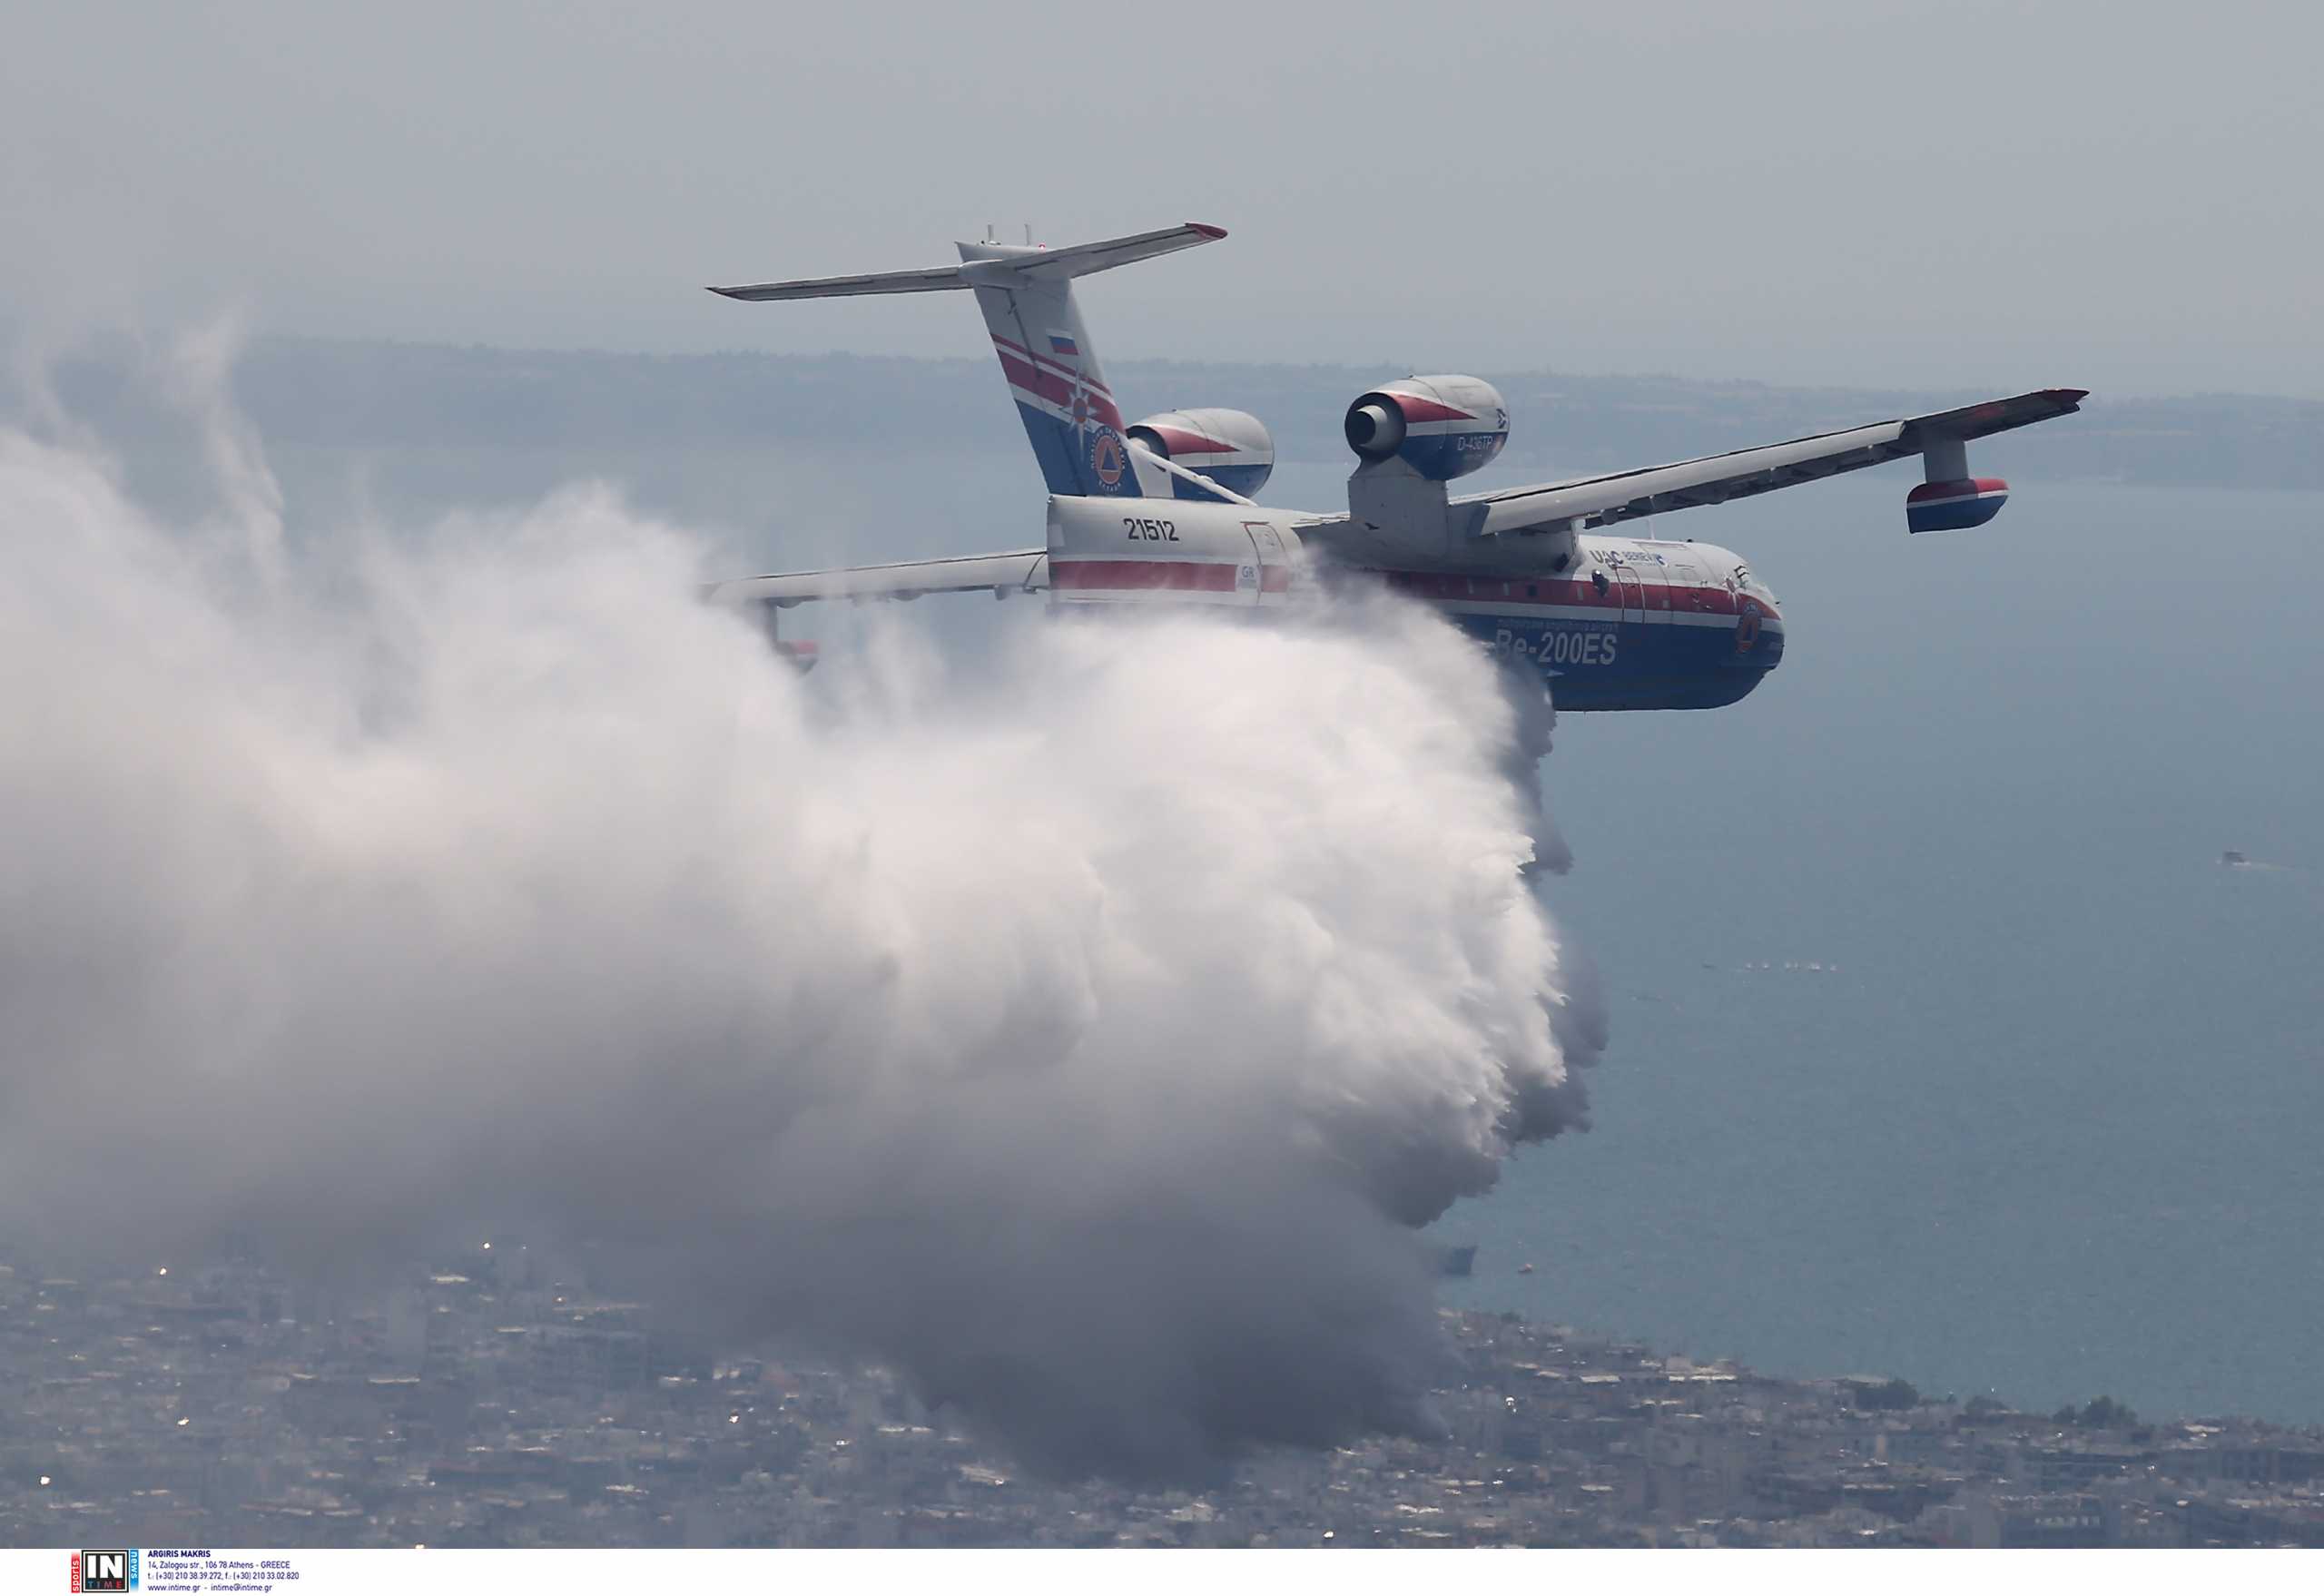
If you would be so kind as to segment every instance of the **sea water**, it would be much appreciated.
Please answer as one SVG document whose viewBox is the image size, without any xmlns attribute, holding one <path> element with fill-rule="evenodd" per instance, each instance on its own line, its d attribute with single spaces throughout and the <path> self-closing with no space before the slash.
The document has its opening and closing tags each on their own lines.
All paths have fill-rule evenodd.
<svg viewBox="0 0 2324 1596">
<path fill-rule="evenodd" d="M 1445 1299 L 1642 1336 L 1670 1352 L 1734 1355 L 1773 1374 L 1896 1374 L 1934 1393 L 1986 1393 L 2040 1407 L 2107 1393 L 2152 1414 L 2236 1411 L 2289 1421 L 2324 1421 L 2324 497 L 2039 483 L 1981 531 L 1911 538 L 1887 473 L 1653 524 L 1737 547 L 1776 588 L 1788 626 L 1786 661 L 1750 699 L 1716 713 L 1567 717 L 1544 775 L 1577 867 L 1544 890 L 1603 976 L 1613 1040 L 1593 1082 L 1595 1128 L 1513 1159 L 1496 1191 L 1448 1215 L 1440 1233 L 1482 1243 L 1472 1278 L 1446 1284 Z"/>
</svg>

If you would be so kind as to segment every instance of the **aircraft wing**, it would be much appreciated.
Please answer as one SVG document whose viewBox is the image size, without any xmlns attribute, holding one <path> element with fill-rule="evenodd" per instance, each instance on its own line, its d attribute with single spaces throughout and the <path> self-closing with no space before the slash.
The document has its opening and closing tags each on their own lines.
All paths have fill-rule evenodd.
<svg viewBox="0 0 2324 1596">
<path fill-rule="evenodd" d="M 775 574 L 734 579 L 711 585 L 704 596 L 714 602 L 770 604 L 784 607 L 813 600 L 842 598 L 909 600 L 931 593 L 990 591 L 997 596 L 1045 591 L 1049 586 L 1047 549 L 1034 549 L 861 566 Z"/>
<path fill-rule="evenodd" d="M 1933 446 L 1958 443 L 2075 412 L 2087 390 L 2054 388 L 1922 416 L 1893 420 L 1659 467 L 1462 497 L 1452 501 L 1454 506 L 1482 507 L 1468 523 L 1472 535 L 1491 535 L 1571 523 L 1579 529 L 1756 495 L 1922 453 Z"/>
</svg>

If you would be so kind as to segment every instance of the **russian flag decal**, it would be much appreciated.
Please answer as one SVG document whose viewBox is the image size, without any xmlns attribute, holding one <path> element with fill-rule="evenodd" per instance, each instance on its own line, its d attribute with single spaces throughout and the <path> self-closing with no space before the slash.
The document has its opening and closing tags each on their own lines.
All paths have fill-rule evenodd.
<svg viewBox="0 0 2324 1596">
<path fill-rule="evenodd" d="M 1051 331 L 1048 337 L 1053 354 L 1078 357 L 1079 353 L 1077 340 L 1065 333 Z"/>
</svg>

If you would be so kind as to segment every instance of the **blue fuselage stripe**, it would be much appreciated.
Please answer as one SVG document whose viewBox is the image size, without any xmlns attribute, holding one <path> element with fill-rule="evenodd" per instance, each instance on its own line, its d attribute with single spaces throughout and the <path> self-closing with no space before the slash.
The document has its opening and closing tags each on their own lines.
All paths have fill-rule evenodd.
<svg viewBox="0 0 2324 1596">
<path fill-rule="evenodd" d="M 1502 657 L 1535 665 L 1548 681 L 1553 704 L 1572 710 L 1716 707 L 1733 703 L 1750 692 L 1782 658 L 1785 636 L 1779 626 L 1763 626 L 1745 645 L 1736 628 L 1607 617 L 1581 620 L 1527 614 L 1446 612 L 1447 617 Z"/>
</svg>

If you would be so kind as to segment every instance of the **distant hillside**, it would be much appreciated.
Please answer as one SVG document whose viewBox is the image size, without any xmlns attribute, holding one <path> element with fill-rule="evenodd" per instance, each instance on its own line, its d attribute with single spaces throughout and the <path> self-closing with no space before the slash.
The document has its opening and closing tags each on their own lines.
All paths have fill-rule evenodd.
<svg viewBox="0 0 2324 1596">
<path fill-rule="evenodd" d="M 980 360 L 757 354 L 659 356 L 271 338 L 253 342 L 235 371 L 238 398 L 270 442 L 320 448 L 705 448 L 761 447 L 773 439 L 854 452 L 920 449 L 943 453 L 1018 448 L 1019 437 L 991 365 Z M 1968 400 L 1984 395 L 1789 389 L 1666 378 L 1487 372 L 1509 399 L 1514 423 L 1508 458 L 1561 475 L 1687 458 Z M 1979 464 L 2035 469 L 2045 475 L 2155 485 L 2324 489 L 2324 402 L 2242 396 L 2110 400 L 2099 395 L 2081 416 L 1988 446 Z M 1388 372 L 1346 368 L 1117 361 L 1109 371 L 1131 414 L 1187 404 L 1226 404 L 1265 419 L 1285 459 L 1334 460 L 1344 449 L 1336 428 L 1346 401 Z M 149 409 L 125 358 L 87 355 L 56 369 L 57 390 L 101 430 L 133 440 Z"/>
</svg>

